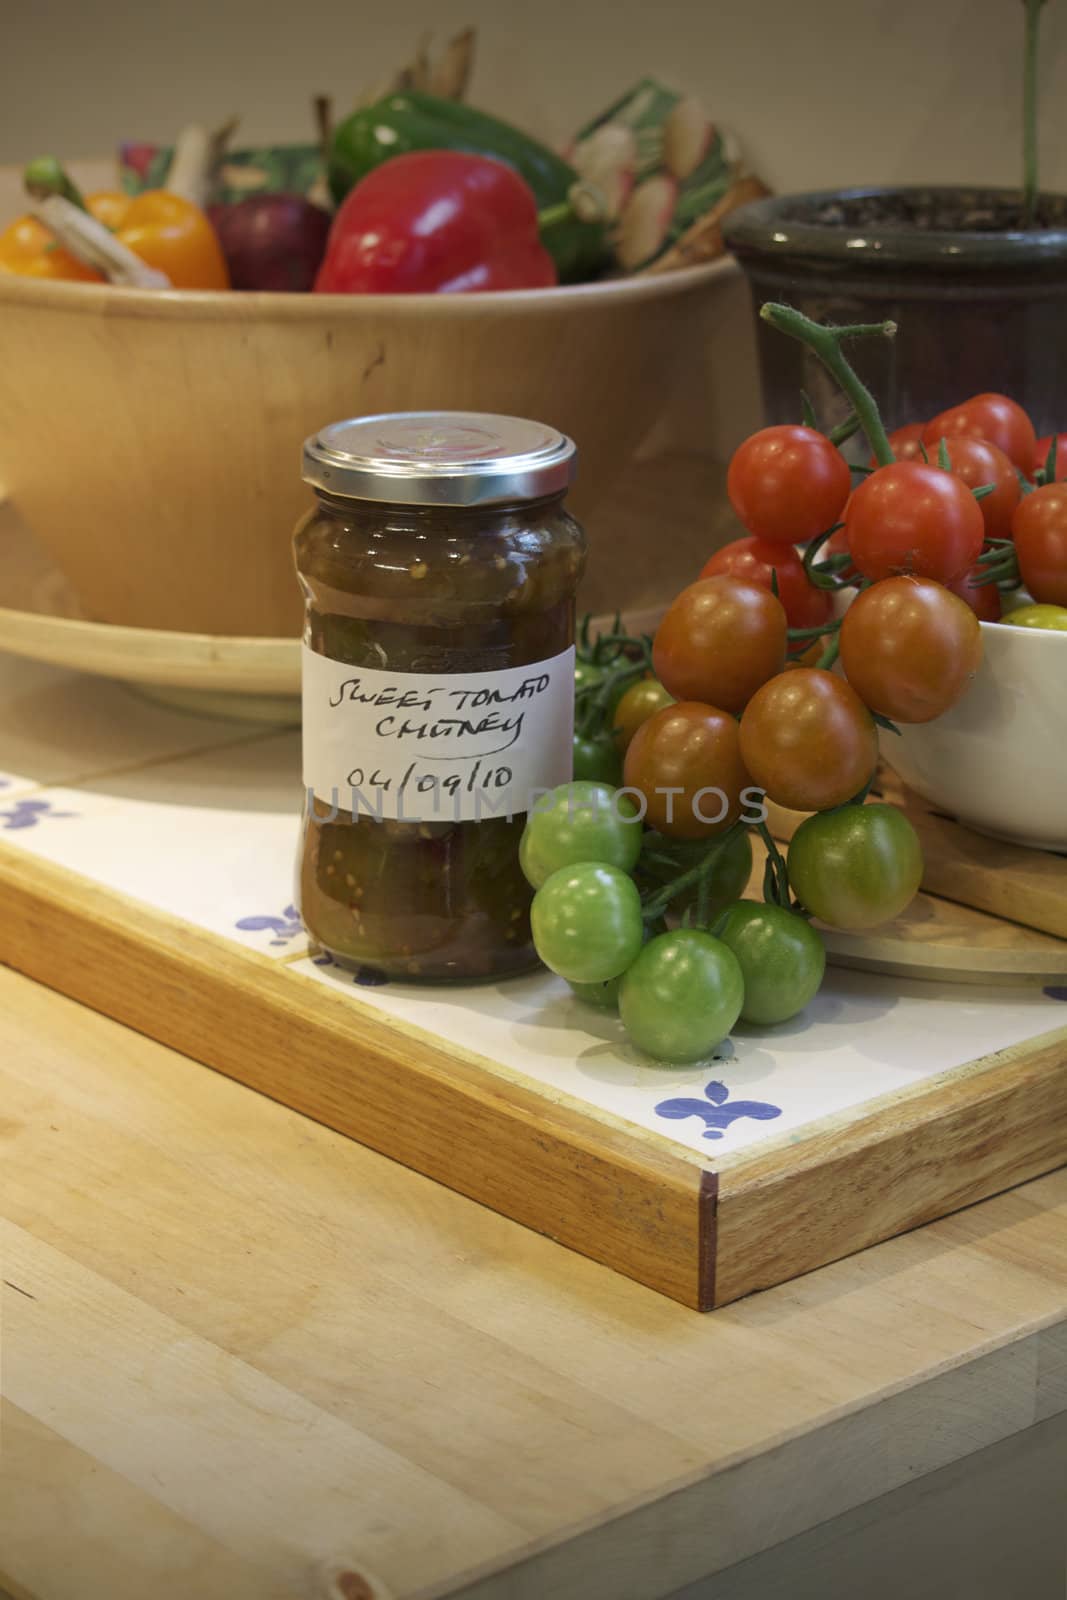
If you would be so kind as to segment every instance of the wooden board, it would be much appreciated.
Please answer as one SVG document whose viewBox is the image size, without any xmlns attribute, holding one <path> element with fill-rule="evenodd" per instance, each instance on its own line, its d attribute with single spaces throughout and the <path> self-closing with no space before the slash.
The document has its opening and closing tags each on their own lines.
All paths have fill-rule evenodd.
<svg viewBox="0 0 1067 1600">
<path fill-rule="evenodd" d="M 1023 927 L 1067 939 L 1067 856 L 1006 843 L 976 832 L 939 813 L 901 783 L 893 772 L 884 770 L 879 785 L 883 797 L 902 807 L 919 834 L 924 856 L 923 888 L 928 892 Z"/>
<path fill-rule="evenodd" d="M 264 957 L 17 849 L 0 848 L 0 959 L 170 1046 L 696 1309 L 707 1310 L 830 1261 L 1059 1165 L 1067 1148 L 1067 1028 L 1057 1028 L 894 1094 L 714 1161 L 675 1142 L 529 1082 L 500 1063 L 386 1016 L 349 992 L 326 989 L 285 962 Z"/>
<path fill-rule="evenodd" d="M 949 981 L 970 984 L 1064 983 L 1067 979 L 1067 858 L 988 839 L 932 811 L 921 799 L 904 788 L 894 774 L 885 771 L 871 800 L 889 800 L 905 811 L 919 835 L 924 861 L 923 890 L 901 916 L 867 933 L 855 934 L 821 928 L 829 958 L 834 964 L 898 976 L 939 976 Z M 807 815 L 770 804 L 769 824 L 776 839 L 786 843 Z M 762 878 L 762 853 L 752 874 L 755 893 Z"/>
<path fill-rule="evenodd" d="M 13 973 L 0 971 L 0 1090 L 3 1132 L 4 1373 L 0 1588 L 31 1600 L 340 1600 L 325 1574 L 378 1571 L 397 1598 L 617 1600 L 673 1594 L 723 1568 L 1067 1408 L 1067 1172 L 1050 1176 L 704 1319 L 320 1127 Z"/>
</svg>

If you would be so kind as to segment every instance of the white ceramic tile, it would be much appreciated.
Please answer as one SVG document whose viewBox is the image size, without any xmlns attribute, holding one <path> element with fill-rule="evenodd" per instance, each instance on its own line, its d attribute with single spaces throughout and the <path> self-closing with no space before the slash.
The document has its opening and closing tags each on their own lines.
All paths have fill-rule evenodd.
<svg viewBox="0 0 1067 1600">
<path fill-rule="evenodd" d="M 561 981 L 546 973 L 497 985 L 433 989 L 394 984 L 354 989 L 351 977 L 304 959 L 298 967 L 438 1036 L 487 1056 L 551 1094 L 591 1102 L 620 1119 L 654 1129 L 701 1159 L 717 1161 L 771 1136 L 797 1137 L 806 1126 L 1067 1022 L 1067 989 L 991 991 L 831 971 L 821 993 L 801 1018 L 772 1030 L 737 1030 L 715 1059 L 685 1068 L 656 1065 L 633 1049 L 616 1020 L 579 1003 Z M 32 793 L 0 790 L 0 839 L 213 931 L 273 955 L 300 955 L 307 947 L 291 904 L 301 793 L 298 733 L 285 733 L 211 749 Z"/>
<path fill-rule="evenodd" d="M 272 955 L 289 955 L 307 948 L 292 902 L 300 800 L 298 735 L 289 734 L 213 751 L 75 787 L 51 788 L 8 800 L 0 792 L 0 839 L 200 926 Z"/>
<path fill-rule="evenodd" d="M 217 747 L 269 733 L 256 725 L 177 712 L 155 704 L 127 686 L 94 676 L 69 672 L 0 651 L 0 801 L 37 786 L 78 782 L 85 777 L 201 749 Z"/>
<path fill-rule="evenodd" d="M 35 786 L 32 779 L 23 774 L 0 770 L 0 804 L 5 803 L 18 794 L 24 794 Z"/>
<path fill-rule="evenodd" d="M 1067 1022 L 1067 1008 L 1039 989 L 981 992 L 962 987 L 830 970 L 821 993 L 801 1017 L 772 1029 L 738 1029 L 713 1060 L 683 1068 L 653 1063 L 629 1045 L 620 1022 L 576 1000 L 562 981 L 546 973 L 493 985 L 432 989 L 399 984 L 364 986 L 340 969 L 305 959 L 295 969 L 358 995 L 360 1001 L 500 1063 L 552 1093 L 590 1102 L 617 1117 L 654 1130 L 712 1162 L 770 1137 L 798 1136 L 805 1126 L 1054 1028 Z"/>
</svg>

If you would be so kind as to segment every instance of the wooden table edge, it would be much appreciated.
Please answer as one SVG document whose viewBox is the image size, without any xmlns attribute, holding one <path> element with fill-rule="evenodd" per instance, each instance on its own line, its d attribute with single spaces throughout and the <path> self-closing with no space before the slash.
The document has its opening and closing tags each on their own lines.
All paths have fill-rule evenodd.
<svg viewBox="0 0 1067 1600">
<path fill-rule="evenodd" d="M 13 847 L 0 845 L 0 961 L 162 1043 L 697 1310 L 711 1309 L 709 1282 L 714 1276 L 716 1181 L 700 1161 L 656 1134 L 537 1091 L 477 1056 L 393 1019 L 278 962 Z M 472 1128 L 480 1131 L 477 1161 L 455 1162 L 461 1131 L 470 1151 Z M 540 1185 L 523 1181 L 531 1169 L 540 1175 Z M 186 1003 L 195 979 L 198 1004 Z M 286 1072 L 275 1064 L 283 1046 Z"/>
<path fill-rule="evenodd" d="M 496 1562 L 418 1591 L 405 1600 L 560 1600 L 615 1600 L 617 1590 L 600 1586 L 597 1579 L 622 1569 L 631 1574 L 643 1551 L 657 1549 L 653 1520 L 669 1508 L 673 1565 L 665 1581 L 650 1567 L 642 1600 L 668 1600 L 681 1588 L 710 1577 L 825 1522 L 1024 1430 L 1036 1422 L 1067 1413 L 1067 1400 L 1040 1413 L 1036 1384 L 1016 1408 L 978 1434 L 960 1402 L 961 1392 L 979 1378 L 988 1386 L 1009 1387 L 1015 1369 L 1032 1361 L 1035 1373 L 1044 1338 L 1067 1331 L 1067 1309 L 1064 1314 L 1042 1317 L 960 1360 L 939 1364 L 917 1382 L 893 1384 L 871 1398 L 832 1409 L 812 1427 L 799 1427 L 666 1485 L 661 1492 L 613 1509 L 609 1518 L 590 1518 L 555 1537 L 538 1541 L 519 1561 L 506 1567 Z M 846 1482 L 834 1503 L 820 1502 L 813 1486 L 786 1523 L 778 1521 L 771 1539 L 763 1537 L 763 1508 L 783 1484 L 812 1478 L 812 1458 L 821 1445 L 842 1458 L 878 1451 L 885 1469 L 873 1494 L 868 1479 Z M 896 1459 L 895 1444 L 902 1432 L 922 1423 L 937 1406 L 940 1424 L 925 1462 L 904 1451 Z"/>
</svg>

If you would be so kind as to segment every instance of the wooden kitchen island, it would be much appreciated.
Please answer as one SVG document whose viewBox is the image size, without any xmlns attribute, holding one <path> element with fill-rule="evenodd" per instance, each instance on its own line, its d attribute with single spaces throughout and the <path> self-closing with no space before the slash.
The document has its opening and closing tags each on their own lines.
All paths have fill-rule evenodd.
<svg viewBox="0 0 1067 1600">
<path fill-rule="evenodd" d="M 371 1594 L 492 1600 L 634 1600 L 683 1592 L 704 1598 L 850 1593 L 805 1585 L 805 1563 L 848 1559 L 857 1538 L 877 1539 L 880 1506 L 900 1515 L 897 1559 L 921 1554 L 903 1497 L 1036 1441 L 1037 1465 L 1016 1514 L 997 1488 L 988 1530 L 946 1526 L 945 1537 L 986 1573 L 1006 1551 L 1019 1582 L 987 1590 L 1020 1600 L 1050 1595 L 1058 1524 L 1040 1497 L 1064 1462 L 1067 1406 L 1067 1174 L 1065 1170 L 703 1318 L 7 970 L 0 973 L 4 1409 L 0 1479 L 0 1592 L 35 1600 L 364 1600 Z M 777 1589 L 766 1564 L 785 1540 L 792 1581 Z M 889 1568 L 868 1572 L 864 1593 L 880 1597 Z"/>
</svg>

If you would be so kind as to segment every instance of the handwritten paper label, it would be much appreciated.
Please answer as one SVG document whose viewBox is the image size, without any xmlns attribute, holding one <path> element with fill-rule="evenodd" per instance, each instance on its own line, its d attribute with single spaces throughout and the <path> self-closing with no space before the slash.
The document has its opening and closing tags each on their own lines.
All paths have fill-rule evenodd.
<svg viewBox="0 0 1067 1600">
<path fill-rule="evenodd" d="M 483 820 L 528 812 L 541 793 L 572 778 L 574 647 L 550 659 L 506 670 L 460 674 L 393 673 L 341 663 L 303 646 L 303 773 L 305 786 L 323 803 L 341 811 L 411 822 Z"/>
</svg>

